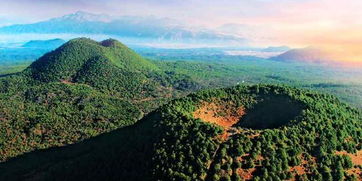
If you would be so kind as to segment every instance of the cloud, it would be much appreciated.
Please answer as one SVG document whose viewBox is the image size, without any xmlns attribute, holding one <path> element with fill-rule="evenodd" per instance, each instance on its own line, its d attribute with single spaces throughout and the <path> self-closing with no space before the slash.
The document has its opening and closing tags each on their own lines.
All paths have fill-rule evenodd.
<svg viewBox="0 0 362 181">
<path fill-rule="evenodd" d="M 267 8 L 271 5 L 276 3 L 269 0 L 245 0 L 241 1 L 229 0 L 154 0 L 61 0 L 2 0 L 0 3 L 0 15 L 27 16 L 33 20 L 57 16 L 79 10 L 120 15 L 150 15 L 163 16 L 177 18 L 199 23 L 212 25 L 208 20 L 212 19 L 219 23 L 226 21 L 235 19 L 239 17 L 249 17 L 272 14 L 274 10 L 271 8 Z M 294 3 L 297 1 L 287 0 L 279 0 L 277 4 L 285 4 Z"/>
<path fill-rule="evenodd" d="M 362 12 L 360 9 L 362 6 L 362 1 L 358 0 L 255 0 L 167 0 L 61 0 L 1 0 L 0 5 L 0 17 L 7 17 L 7 19 L 26 19 L 30 22 L 38 21 L 71 13 L 79 10 L 97 13 L 104 13 L 114 15 L 124 15 L 147 16 L 152 15 L 172 18 L 194 26 L 205 26 L 215 28 L 222 26 L 224 24 L 232 24 L 235 26 L 223 27 L 230 33 L 238 34 L 254 40 L 255 45 L 288 45 L 300 47 L 311 45 L 316 45 L 326 47 L 336 50 L 346 47 L 351 50 L 350 55 L 358 54 L 357 47 L 362 47 Z M 362 56 L 354 56 L 358 59 Z"/>
</svg>

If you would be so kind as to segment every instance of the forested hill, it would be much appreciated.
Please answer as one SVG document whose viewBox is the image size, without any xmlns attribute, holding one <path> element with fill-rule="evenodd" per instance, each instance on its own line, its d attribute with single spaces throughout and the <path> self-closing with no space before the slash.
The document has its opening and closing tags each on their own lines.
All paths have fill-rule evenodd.
<svg viewBox="0 0 362 181">
<path fill-rule="evenodd" d="M 34 79 L 45 82 L 66 80 L 70 81 L 79 79 L 80 73 L 92 68 L 96 68 L 98 61 L 103 63 L 102 66 L 105 66 L 106 71 L 112 71 L 113 66 L 123 71 L 136 72 L 141 72 L 143 71 L 148 72 L 157 70 L 157 67 L 151 63 L 147 61 L 124 45 L 117 41 L 111 39 L 100 42 L 99 43 L 90 39 L 82 38 L 71 40 L 56 50 L 46 54 L 31 65 L 25 72 L 29 72 Z M 97 76 L 89 74 L 88 77 Z M 92 60 L 96 58 L 96 61 Z M 103 75 L 105 72 L 101 72 Z"/>
<path fill-rule="evenodd" d="M 121 43 L 116 40 L 110 39 L 99 42 L 85 38 L 79 38 L 71 40 L 55 50 L 46 54 L 30 65 L 22 74 L 37 83 L 61 82 L 67 84 L 85 84 L 100 91 L 128 99 L 137 100 L 141 100 L 150 97 L 148 96 L 159 97 L 161 93 L 167 95 L 171 94 L 170 89 L 182 90 L 187 89 L 196 89 L 197 85 L 184 75 L 168 76 L 174 73 L 161 70 L 155 65 L 142 57 Z"/>
<path fill-rule="evenodd" d="M 180 99 L 172 101 L 151 113 L 135 124 L 68 147 L 51 149 L 30 153 L 9 161 L 0 165 L 0 179 L 5 180 L 122 180 L 282 180 L 361 180 L 361 167 L 359 157 L 362 153 L 361 143 L 362 131 L 361 113 L 339 101 L 335 97 L 283 86 L 267 85 L 255 85 L 253 86 L 239 86 L 231 88 L 201 91 Z"/>
<path fill-rule="evenodd" d="M 34 150 L 57 146 L 61 146 L 77 142 L 115 129 L 133 124 L 149 112 L 171 99 L 188 93 L 201 87 L 189 77 L 173 72 L 163 70 L 134 52 L 118 41 L 110 39 L 100 42 L 85 38 L 78 38 L 68 42 L 38 59 L 22 72 L 17 74 L 0 78 L 0 160 L 3 161 L 20 154 Z"/>
</svg>

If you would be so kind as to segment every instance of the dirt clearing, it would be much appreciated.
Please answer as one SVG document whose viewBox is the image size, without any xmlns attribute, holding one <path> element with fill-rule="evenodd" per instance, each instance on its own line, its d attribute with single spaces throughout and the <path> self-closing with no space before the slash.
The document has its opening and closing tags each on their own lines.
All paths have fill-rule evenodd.
<svg viewBox="0 0 362 181">
<path fill-rule="evenodd" d="M 231 103 L 224 102 L 224 103 L 220 102 L 214 103 L 216 102 L 203 102 L 199 108 L 193 114 L 193 116 L 207 122 L 216 124 L 222 127 L 227 130 L 231 128 L 232 126 L 236 124 L 245 113 L 245 109 L 242 107 L 236 107 Z"/>
</svg>

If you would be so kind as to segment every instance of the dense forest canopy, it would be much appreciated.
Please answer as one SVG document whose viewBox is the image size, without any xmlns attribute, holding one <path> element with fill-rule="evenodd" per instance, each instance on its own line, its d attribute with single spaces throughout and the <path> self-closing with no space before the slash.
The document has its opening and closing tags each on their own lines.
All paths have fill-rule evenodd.
<svg viewBox="0 0 362 181">
<path fill-rule="evenodd" d="M 361 112 L 339 101 L 333 96 L 283 86 L 267 85 L 254 85 L 212 90 L 206 90 L 191 94 L 184 98 L 174 100 L 151 113 L 135 124 L 84 142 L 63 148 L 46 150 L 27 154 L 1 165 L 1 177 L 5 179 L 15 179 L 34 178 L 60 180 L 77 180 L 81 179 L 94 180 L 104 179 L 109 180 L 238 180 L 246 179 L 257 180 L 354 180 L 361 179 L 359 162 L 354 159 L 354 155 L 361 154 L 362 131 Z M 275 111 L 281 109 L 271 105 L 275 100 L 290 107 L 286 112 L 293 112 L 280 124 L 270 124 L 270 127 L 244 124 L 247 116 L 255 111 L 260 111 L 271 116 L 280 116 Z M 276 119 L 272 119 L 260 114 L 251 118 L 263 124 L 275 123 Z M 196 117 L 205 106 L 210 106 L 203 111 L 212 115 L 201 119 Z M 234 124 L 226 124 L 222 121 L 235 121 Z"/>
</svg>

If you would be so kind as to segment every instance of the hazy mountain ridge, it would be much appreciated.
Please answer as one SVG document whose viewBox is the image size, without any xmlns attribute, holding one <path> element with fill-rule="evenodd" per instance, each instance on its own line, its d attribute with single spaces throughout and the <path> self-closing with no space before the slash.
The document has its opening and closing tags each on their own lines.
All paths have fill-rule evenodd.
<svg viewBox="0 0 362 181">
<path fill-rule="evenodd" d="M 291 48 L 287 46 L 275 46 L 277 47 L 273 46 L 268 47 L 261 50 L 264 52 L 285 52 L 290 50 Z"/>
<path fill-rule="evenodd" d="M 43 40 L 32 40 L 22 45 L 22 47 L 29 48 L 38 48 L 49 49 L 53 49 L 57 48 L 66 42 L 67 41 L 58 38 L 57 39 Z"/>
<path fill-rule="evenodd" d="M 279 61 L 290 62 L 297 61 L 295 62 L 315 63 L 323 63 L 335 61 L 331 55 L 327 52 L 321 49 L 312 47 L 306 47 L 308 48 L 296 49 L 292 49 L 280 55 L 270 58 L 273 60 Z"/>
<path fill-rule="evenodd" d="M 1 48 L 0 49 L 0 64 L 10 64 L 15 63 L 32 62 L 46 53 L 55 49 L 59 47 L 66 42 L 64 40 L 57 38 L 56 39 L 42 40 L 31 40 L 24 43 L 18 43 L 14 45 L 8 44 Z"/>
<path fill-rule="evenodd" d="M 145 17 L 134 17 L 130 16 L 114 17 L 103 14 L 95 14 L 83 12 L 76 12 L 76 13 L 32 24 L 22 24 L 7 26 L 0 28 L 0 33 L 8 33 L 12 34 L 25 33 L 67 33 L 104 34 L 135 38 L 148 38 L 155 39 L 160 41 L 164 40 L 181 41 L 197 41 L 204 40 L 202 41 L 230 42 L 245 43 L 246 39 L 230 35 L 215 32 L 207 29 L 190 28 L 174 20 L 171 20 L 167 18 Z"/>
</svg>

